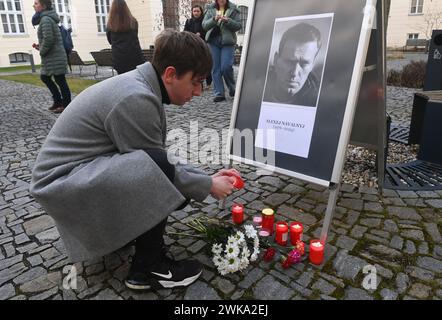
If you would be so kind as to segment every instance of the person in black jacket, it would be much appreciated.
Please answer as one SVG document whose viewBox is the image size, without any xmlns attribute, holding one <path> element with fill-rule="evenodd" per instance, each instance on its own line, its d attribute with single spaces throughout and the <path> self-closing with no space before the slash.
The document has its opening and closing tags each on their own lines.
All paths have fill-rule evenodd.
<svg viewBox="0 0 442 320">
<path fill-rule="evenodd" d="M 189 19 L 187 19 L 185 24 L 184 31 L 192 32 L 192 33 L 196 34 L 202 38 L 204 41 L 206 33 L 202 26 L 202 22 L 204 18 L 203 12 L 203 8 L 199 5 L 197 4 L 192 6 L 192 17 Z M 212 78 L 210 74 L 206 77 L 206 82 L 207 86 L 210 86 L 212 82 Z"/>
<path fill-rule="evenodd" d="M 112 47 L 112 58 L 114 67 L 118 74 L 121 74 L 135 69 L 137 65 L 143 64 L 146 60 L 143 55 L 138 38 L 138 22 L 132 15 L 125 1 L 126 0 L 113 0 L 108 19 L 107 28 L 107 38 Z"/>
</svg>

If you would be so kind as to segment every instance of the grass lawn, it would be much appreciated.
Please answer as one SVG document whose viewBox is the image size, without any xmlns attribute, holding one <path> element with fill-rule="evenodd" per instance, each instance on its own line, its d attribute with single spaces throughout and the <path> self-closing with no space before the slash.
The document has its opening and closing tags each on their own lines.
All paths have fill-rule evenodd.
<svg viewBox="0 0 442 320">
<path fill-rule="evenodd" d="M 35 74 L 22 74 L 20 75 L 15 75 L 1 76 L 0 74 L 0 79 L 24 83 L 38 86 L 42 87 L 46 87 L 44 83 L 40 79 L 39 75 Z M 88 87 L 98 82 L 99 81 L 87 79 L 67 78 L 68 85 L 72 93 L 79 93 Z"/>
<path fill-rule="evenodd" d="M 1 74 L 1 73 L 6 72 L 25 71 L 30 71 L 32 70 L 31 66 L 27 65 L 23 66 L 9 67 L 4 67 L 0 68 L 0 76 Z M 40 65 L 35 65 L 36 69 L 39 69 L 40 67 Z"/>
</svg>

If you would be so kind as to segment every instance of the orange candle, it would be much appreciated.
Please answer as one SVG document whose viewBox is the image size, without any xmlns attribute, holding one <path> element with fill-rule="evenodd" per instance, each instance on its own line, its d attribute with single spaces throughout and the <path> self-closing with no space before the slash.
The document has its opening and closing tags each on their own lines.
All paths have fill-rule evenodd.
<svg viewBox="0 0 442 320">
<path fill-rule="evenodd" d="M 232 207 L 232 218 L 234 223 L 236 224 L 240 224 L 242 223 L 244 218 L 243 211 L 243 205 L 239 204 L 234 204 Z"/>
<path fill-rule="evenodd" d="M 276 227 L 276 234 L 275 239 L 278 244 L 282 246 L 286 246 L 287 245 L 288 235 L 288 226 L 286 222 L 280 221 L 282 222 L 277 222 Z"/>
<path fill-rule="evenodd" d="M 290 225 L 290 232 L 291 244 L 295 247 L 298 241 L 302 241 L 303 226 L 302 225 L 300 222 L 292 222 Z"/>
<path fill-rule="evenodd" d="M 319 241 L 321 240 L 311 240 L 310 242 L 310 246 L 309 259 L 312 264 L 318 265 L 322 264 L 324 257 L 324 245 Z"/>
</svg>

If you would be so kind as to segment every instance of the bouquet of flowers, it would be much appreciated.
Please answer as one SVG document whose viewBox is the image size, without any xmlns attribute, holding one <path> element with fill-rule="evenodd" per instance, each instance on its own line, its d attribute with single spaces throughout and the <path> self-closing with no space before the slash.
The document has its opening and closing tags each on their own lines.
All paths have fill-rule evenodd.
<svg viewBox="0 0 442 320">
<path fill-rule="evenodd" d="M 213 256 L 212 260 L 221 275 L 232 273 L 246 269 L 250 262 L 256 261 L 258 259 L 260 243 L 256 229 L 251 225 L 244 225 L 243 231 L 235 229 L 233 226 L 222 223 L 221 221 L 204 217 L 199 217 L 185 224 L 200 234 L 196 235 L 185 233 L 175 234 L 180 235 L 203 238 L 211 245 L 211 252 Z"/>
<path fill-rule="evenodd" d="M 237 230 L 236 234 L 229 236 L 227 240 L 227 243 L 224 247 L 222 243 L 215 243 L 212 247 L 212 253 L 214 254 L 213 261 L 218 270 L 221 275 L 225 275 L 229 273 L 234 273 L 246 269 L 249 263 L 257 260 L 259 252 L 259 240 L 257 232 L 252 225 L 244 225 L 245 233 Z M 253 252 L 249 249 L 248 245 L 251 241 L 253 245 Z"/>
</svg>

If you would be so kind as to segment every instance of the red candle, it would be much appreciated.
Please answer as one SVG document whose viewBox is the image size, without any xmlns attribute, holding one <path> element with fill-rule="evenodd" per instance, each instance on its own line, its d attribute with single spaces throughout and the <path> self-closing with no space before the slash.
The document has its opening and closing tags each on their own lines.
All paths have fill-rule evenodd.
<svg viewBox="0 0 442 320">
<path fill-rule="evenodd" d="M 321 240 L 311 240 L 310 242 L 310 246 L 309 259 L 312 264 L 318 265 L 322 264 L 324 256 L 324 245 L 319 241 Z"/>
<path fill-rule="evenodd" d="M 301 223 L 297 222 L 292 222 L 290 225 L 290 232 L 291 244 L 294 246 L 296 246 L 297 242 L 302 240 L 303 227 Z"/>
<path fill-rule="evenodd" d="M 273 234 L 274 216 L 274 211 L 271 209 L 264 209 L 262 212 L 262 229 L 270 233 L 268 234 Z"/>
<path fill-rule="evenodd" d="M 242 223 L 244 218 L 243 213 L 243 205 L 239 204 L 234 204 L 232 208 L 232 214 L 233 222 L 236 224 L 240 224 Z"/>
<path fill-rule="evenodd" d="M 288 224 L 285 222 L 277 222 L 276 227 L 276 234 L 275 239 L 278 244 L 282 246 L 286 246 L 287 245 L 288 235 Z"/>
<path fill-rule="evenodd" d="M 233 177 L 235 178 L 234 187 L 237 189 L 242 189 L 244 186 L 244 181 L 240 178 L 242 177 L 237 176 Z"/>
</svg>

